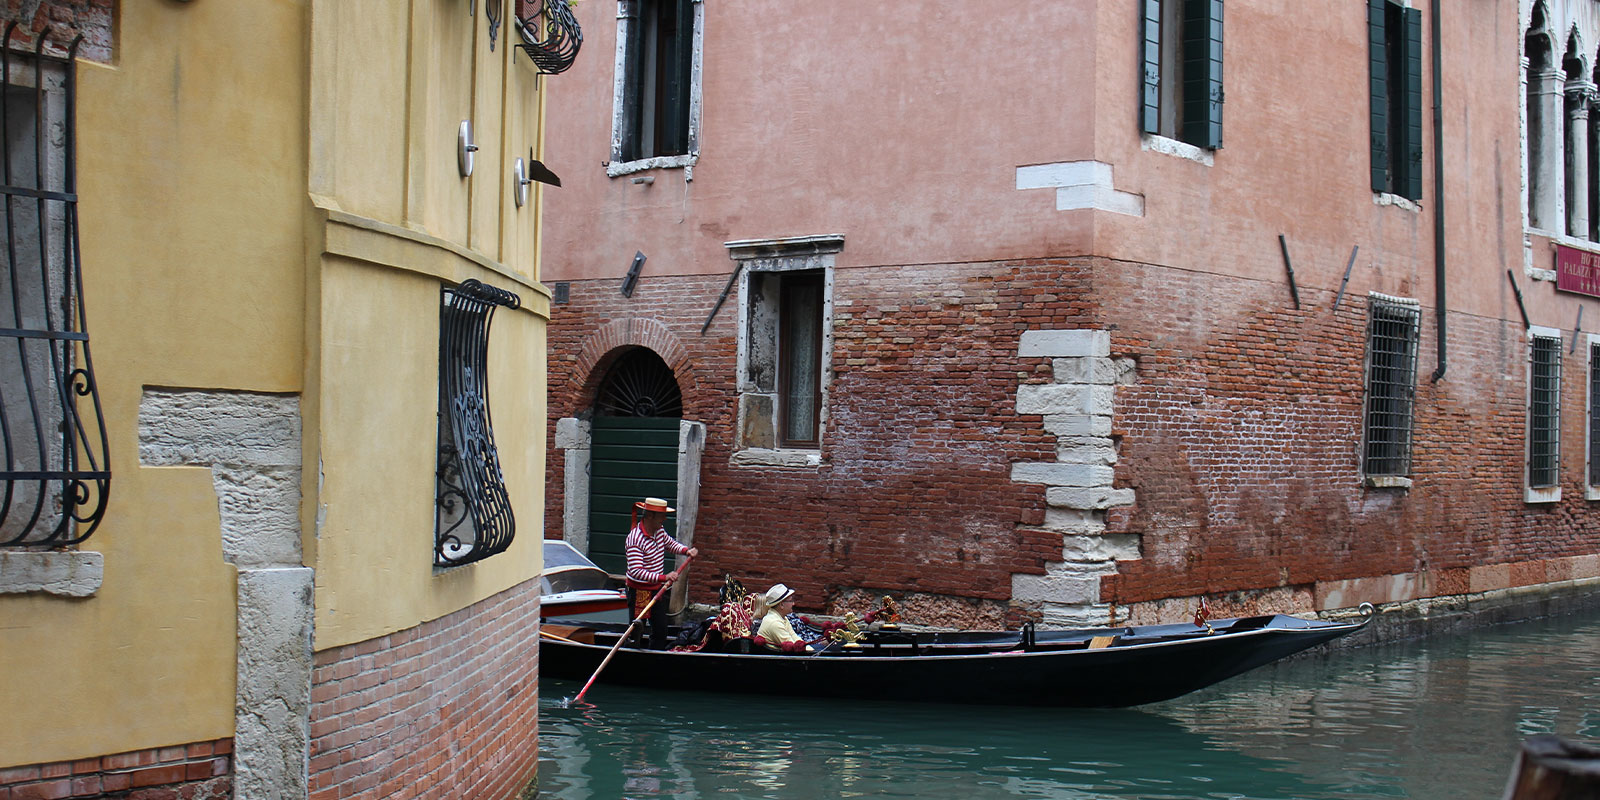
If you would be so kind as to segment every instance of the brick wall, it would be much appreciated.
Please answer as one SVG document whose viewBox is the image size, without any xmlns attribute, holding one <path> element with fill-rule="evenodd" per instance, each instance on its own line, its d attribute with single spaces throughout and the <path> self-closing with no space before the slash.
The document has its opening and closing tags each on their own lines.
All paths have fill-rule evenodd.
<svg viewBox="0 0 1600 800">
<path fill-rule="evenodd" d="M 91 61 L 110 62 L 113 54 L 114 0 L 6 0 L 0 10 L 0 24 L 17 23 L 17 30 L 12 34 L 11 45 L 31 48 L 40 32 L 49 27 L 53 32 L 46 46 L 46 53 L 64 55 L 74 36 L 81 33 L 85 38 L 79 47 L 78 56 Z"/>
<path fill-rule="evenodd" d="M 351 798 L 480 798 L 488 800 L 517 797 L 534 780 L 537 764 L 537 664 L 538 580 L 532 580 L 447 616 L 388 636 L 317 653 L 313 675 L 311 720 L 310 797 L 320 800 Z"/>
<path fill-rule="evenodd" d="M 1031 529 L 1044 519 L 1044 489 L 1010 481 L 1012 462 L 1054 460 L 1056 442 L 1037 416 L 1015 414 L 1017 386 L 1052 381 L 1050 360 L 1016 356 L 1023 330 L 1094 328 L 1112 331 L 1112 356 L 1135 360 L 1133 383 L 1117 388 L 1114 438 L 1120 446 L 1116 485 L 1136 490 L 1136 506 L 1108 511 L 1109 531 L 1139 534 L 1142 555 L 1101 582 L 1102 599 L 1117 605 L 1231 592 L 1311 598 L 1316 582 L 1550 560 L 1600 551 L 1593 510 L 1581 497 L 1583 361 L 1569 357 L 1564 380 L 1563 501 L 1547 507 L 1521 502 L 1526 353 L 1519 324 L 1458 314 L 1449 319 L 1449 371 L 1433 384 L 1434 315 L 1424 307 L 1412 489 L 1365 489 L 1359 474 L 1367 297 L 1347 294 L 1335 313 L 1332 293 L 1302 288 L 1302 310 L 1294 310 L 1286 285 L 1093 258 L 838 269 L 834 281 L 833 369 L 821 468 L 732 467 L 737 300 L 731 297 L 704 337 L 698 332 L 726 276 L 647 278 L 631 300 L 618 295 L 613 281 L 573 283 L 570 304 L 554 306 L 550 332 L 552 420 L 588 409 L 603 363 L 576 355 L 623 320 L 649 320 L 671 332 L 687 353 L 676 365 L 688 418 L 707 424 L 693 598 L 706 601 L 725 570 L 758 587 L 779 579 L 799 588 L 801 609 L 859 608 L 884 591 L 905 598 L 908 617 L 933 623 L 993 624 L 1027 611 L 1010 607 L 1011 574 L 1043 572 L 1045 562 L 1061 560 L 1060 535 Z M 550 454 L 549 508 L 561 508 L 561 458 Z M 546 535 L 560 536 L 560 514 L 550 513 Z"/>
<path fill-rule="evenodd" d="M 129 800 L 227 800 L 233 796 L 232 769 L 232 739 L 222 739 L 185 745 L 149 749 L 78 760 L 0 769 L 0 800 L 60 800 L 64 798 L 117 797 Z"/>
</svg>

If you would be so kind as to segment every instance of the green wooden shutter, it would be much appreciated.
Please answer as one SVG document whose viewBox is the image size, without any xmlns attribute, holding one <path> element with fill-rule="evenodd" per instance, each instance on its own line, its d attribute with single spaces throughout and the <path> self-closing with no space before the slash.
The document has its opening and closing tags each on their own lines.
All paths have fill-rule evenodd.
<svg viewBox="0 0 1600 800">
<path fill-rule="evenodd" d="M 1386 33 L 1385 17 L 1387 0 L 1368 0 L 1369 41 L 1370 130 L 1371 138 L 1371 183 L 1373 192 L 1385 192 L 1389 190 L 1388 171 L 1388 103 Z"/>
<path fill-rule="evenodd" d="M 1142 0 L 1143 10 L 1142 41 L 1143 68 L 1140 113 L 1141 128 L 1144 133 L 1159 134 L 1160 117 L 1161 43 L 1161 10 L 1162 0 Z"/>
<path fill-rule="evenodd" d="M 1222 141 L 1222 122 L 1223 0 L 1184 0 L 1182 25 L 1183 81 L 1182 130 L 1179 135 L 1182 140 L 1206 148 L 1220 148 Z"/>
<path fill-rule="evenodd" d="M 1422 127 L 1422 77 L 1421 16 L 1419 9 L 1404 9 L 1404 86 L 1395 89 L 1404 92 L 1404 148 L 1400 153 L 1403 166 L 1404 181 L 1397 180 L 1394 191 L 1412 200 L 1420 200 L 1422 193 L 1422 156 L 1423 150 Z"/>
</svg>

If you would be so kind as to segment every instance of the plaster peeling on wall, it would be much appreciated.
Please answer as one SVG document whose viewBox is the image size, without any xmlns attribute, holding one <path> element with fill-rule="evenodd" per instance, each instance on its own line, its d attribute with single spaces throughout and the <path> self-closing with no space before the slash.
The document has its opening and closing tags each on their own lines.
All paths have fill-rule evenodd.
<svg viewBox="0 0 1600 800">
<path fill-rule="evenodd" d="M 235 797 L 241 799 L 306 797 L 307 791 L 314 571 L 303 566 L 301 544 L 301 421 L 298 396 L 200 390 L 146 389 L 139 410 L 139 452 L 142 467 L 209 467 L 218 501 L 220 535 L 225 560 L 238 566 L 235 752 Z M 318 509 L 319 530 L 324 509 Z"/>
<path fill-rule="evenodd" d="M 1110 332 L 1094 330 L 1025 331 L 1019 344 L 1019 358 L 1051 357 L 1054 384 L 1019 386 L 1016 407 L 1019 414 L 1043 414 L 1043 427 L 1058 438 L 1056 462 L 1020 462 L 1012 465 L 1013 482 L 1047 485 L 1043 529 L 1062 535 L 1061 561 L 1046 563 L 1044 575 L 1017 574 L 1012 578 L 1012 602 L 1037 611 L 1041 624 L 1050 627 L 1082 627 L 1125 623 L 1128 611 L 1100 602 L 1100 577 L 1116 572 L 1116 561 L 1140 558 L 1139 541 L 1135 534 L 1106 534 L 1105 510 L 1134 503 L 1134 491 L 1112 487 L 1118 450 L 1111 434 L 1115 386 L 1133 381 L 1133 362 L 1110 357 Z"/>
<path fill-rule="evenodd" d="M 1053 188 L 1057 190 L 1057 210 L 1091 209 L 1135 216 L 1144 216 L 1144 199 L 1142 195 L 1115 189 L 1113 185 L 1113 169 L 1111 164 L 1095 161 L 1074 161 L 1016 167 L 1016 186 L 1018 190 Z"/>
</svg>

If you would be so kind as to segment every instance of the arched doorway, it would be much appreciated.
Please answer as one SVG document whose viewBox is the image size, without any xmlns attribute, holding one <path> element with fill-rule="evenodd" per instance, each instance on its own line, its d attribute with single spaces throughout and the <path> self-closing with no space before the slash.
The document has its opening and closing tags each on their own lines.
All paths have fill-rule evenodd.
<svg viewBox="0 0 1600 800">
<path fill-rule="evenodd" d="M 633 347 L 613 361 L 597 391 L 591 426 L 591 444 L 588 549 L 591 560 L 608 571 L 620 574 L 625 570 L 624 542 L 631 523 L 633 503 L 645 496 L 661 497 L 677 506 L 680 445 L 680 424 L 683 408 L 681 391 L 671 370 L 656 352 L 644 347 Z M 668 533 L 677 534 L 678 512 L 673 513 L 666 522 Z"/>
</svg>

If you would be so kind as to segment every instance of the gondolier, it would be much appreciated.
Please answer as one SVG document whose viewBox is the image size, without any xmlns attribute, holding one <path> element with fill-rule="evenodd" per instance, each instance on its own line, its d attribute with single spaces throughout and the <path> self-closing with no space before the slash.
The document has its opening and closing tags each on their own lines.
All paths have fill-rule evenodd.
<svg viewBox="0 0 1600 800">
<path fill-rule="evenodd" d="M 625 542 L 626 564 L 626 582 L 628 590 L 630 618 L 634 617 L 655 592 L 678 578 L 678 571 L 665 572 L 665 557 L 668 550 L 679 555 L 698 556 L 697 549 L 683 544 L 668 534 L 664 527 L 666 515 L 674 511 L 663 499 L 646 498 L 635 503 L 635 509 L 642 514 L 630 531 Z M 651 649 L 664 649 L 667 641 L 667 604 L 658 602 L 651 607 L 649 622 Z"/>
</svg>

